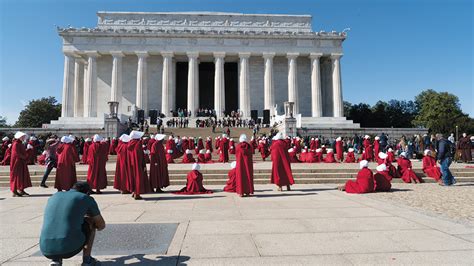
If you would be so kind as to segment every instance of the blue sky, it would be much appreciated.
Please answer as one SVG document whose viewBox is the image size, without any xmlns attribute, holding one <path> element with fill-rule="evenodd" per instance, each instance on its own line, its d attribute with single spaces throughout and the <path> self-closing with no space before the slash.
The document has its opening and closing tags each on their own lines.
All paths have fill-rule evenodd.
<svg viewBox="0 0 474 266">
<path fill-rule="evenodd" d="M 352 29 L 343 45 L 345 54 L 342 60 L 342 69 L 344 100 L 354 103 L 364 102 L 373 104 L 379 100 L 399 99 L 410 100 L 424 89 L 451 92 L 459 97 L 462 110 L 474 117 L 473 84 L 473 0 L 381 0 L 267 1 L 249 0 L 231 1 L 201 1 L 103 0 L 0 0 L 0 115 L 8 117 L 8 123 L 14 123 L 23 107 L 29 100 L 52 95 L 59 100 L 61 96 L 64 59 L 61 50 L 61 41 L 56 32 L 55 26 L 95 27 L 97 20 L 96 11 L 216 11 L 254 13 L 308 14 L 313 16 L 313 30 L 340 31 L 348 27 Z"/>
</svg>

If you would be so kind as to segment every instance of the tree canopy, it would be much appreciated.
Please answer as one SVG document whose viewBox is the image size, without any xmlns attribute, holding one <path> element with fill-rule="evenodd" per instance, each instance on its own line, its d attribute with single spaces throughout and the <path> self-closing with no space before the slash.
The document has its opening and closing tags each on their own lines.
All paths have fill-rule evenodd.
<svg viewBox="0 0 474 266">
<path fill-rule="evenodd" d="M 48 123 L 52 120 L 56 120 L 60 117 L 61 113 L 61 104 L 57 103 L 55 97 L 47 97 L 36 100 L 33 100 L 29 102 L 21 112 L 17 121 L 14 127 L 35 128 L 42 127 L 42 124 Z"/>
<path fill-rule="evenodd" d="M 0 128 L 3 128 L 8 127 L 7 120 L 7 118 L 3 116 L 0 116 Z"/>
</svg>

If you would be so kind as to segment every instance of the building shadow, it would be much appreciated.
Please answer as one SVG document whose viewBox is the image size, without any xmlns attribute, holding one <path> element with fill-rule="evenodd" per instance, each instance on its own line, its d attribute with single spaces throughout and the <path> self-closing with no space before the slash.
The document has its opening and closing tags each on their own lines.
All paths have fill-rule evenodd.
<svg viewBox="0 0 474 266">
<path fill-rule="evenodd" d="M 126 265 L 124 264 L 131 265 L 160 265 L 167 266 L 186 265 L 184 262 L 188 261 L 191 258 L 187 256 L 159 256 L 152 258 L 145 258 L 145 254 L 135 254 L 115 258 L 105 261 L 101 261 L 101 265 Z"/>
<path fill-rule="evenodd" d="M 396 188 L 391 188 L 390 192 L 400 192 L 413 191 L 412 189 Z"/>
<path fill-rule="evenodd" d="M 337 187 L 333 188 L 319 188 L 303 189 L 292 189 L 292 191 L 309 192 L 324 191 L 328 191 L 337 190 Z"/>
<path fill-rule="evenodd" d="M 226 196 L 221 196 L 217 195 L 213 196 L 196 196 L 178 195 L 174 197 L 159 196 L 155 197 L 143 197 L 143 200 L 146 201 L 159 201 L 176 200 L 180 200 L 199 199 L 220 198 L 224 198 Z"/>
<path fill-rule="evenodd" d="M 281 197 L 285 197 L 298 196 L 302 196 L 317 195 L 317 193 L 310 193 L 294 194 L 290 194 L 285 191 L 284 191 L 280 193 L 282 194 L 270 194 L 254 195 L 255 198 L 264 198 Z"/>
</svg>

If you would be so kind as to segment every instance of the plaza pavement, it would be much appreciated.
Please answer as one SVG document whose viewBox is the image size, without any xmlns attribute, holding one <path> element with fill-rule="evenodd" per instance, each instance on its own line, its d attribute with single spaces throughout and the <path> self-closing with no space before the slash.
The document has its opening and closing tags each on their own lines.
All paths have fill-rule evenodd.
<svg viewBox="0 0 474 266">
<path fill-rule="evenodd" d="M 351 195 L 335 190 L 335 185 L 324 184 L 302 185 L 296 184 L 292 191 L 277 192 L 273 185 L 257 185 L 255 196 L 246 198 L 223 192 L 221 186 L 207 186 L 215 190 L 215 194 L 201 195 L 147 194 L 144 201 L 135 201 L 128 195 L 121 195 L 109 188 L 101 195 L 94 196 L 111 231 L 116 224 L 130 226 L 122 240 L 130 245 L 130 252 L 97 252 L 105 255 L 96 256 L 105 265 L 126 264 L 183 265 L 285 265 L 370 264 L 374 265 L 393 264 L 432 264 L 472 265 L 474 261 L 474 228 L 472 223 L 460 223 L 396 203 L 392 203 L 364 195 Z M 53 189 L 35 188 L 28 189 L 32 196 L 28 198 L 12 198 L 6 189 L 0 190 L 1 261 L 2 265 L 47 265 L 48 260 L 39 255 L 38 241 L 44 206 Z M 137 231 L 145 224 L 159 224 L 171 229 L 171 241 L 166 240 L 166 234 L 149 234 Z M 167 251 L 155 254 L 143 254 L 138 248 L 142 240 L 148 243 L 154 240 L 164 245 Z M 81 257 L 78 256 L 66 261 L 64 265 L 79 265 Z M 174 185 L 166 190 L 171 191 L 181 188 Z M 124 246 L 111 241 L 108 246 Z M 107 227 L 99 236 L 107 236 Z M 434 184 L 422 184 L 426 186 L 437 186 Z M 138 235 L 143 239 L 134 239 Z"/>
</svg>

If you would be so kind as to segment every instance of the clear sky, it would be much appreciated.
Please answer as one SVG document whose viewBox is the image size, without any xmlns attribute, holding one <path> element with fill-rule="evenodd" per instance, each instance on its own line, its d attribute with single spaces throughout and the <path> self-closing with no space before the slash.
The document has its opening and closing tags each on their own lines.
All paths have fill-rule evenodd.
<svg viewBox="0 0 474 266">
<path fill-rule="evenodd" d="M 61 41 L 54 26 L 94 27 L 97 22 L 96 11 L 214 11 L 256 13 L 311 14 L 313 18 L 313 30 L 340 31 L 348 27 L 352 28 L 343 46 L 342 71 L 344 100 L 354 103 L 365 102 L 372 105 L 379 100 L 388 100 L 392 99 L 411 100 L 424 89 L 451 92 L 459 97 L 462 110 L 474 117 L 473 78 L 473 0 L 467 0 L 303 0 L 280 1 L 236 0 L 232 1 L 216 0 L 185 1 L 129 0 L 0 0 L 0 116 L 6 116 L 9 123 L 14 123 L 23 107 L 29 100 L 47 96 L 61 98 L 64 58 L 61 51 Z"/>
</svg>

